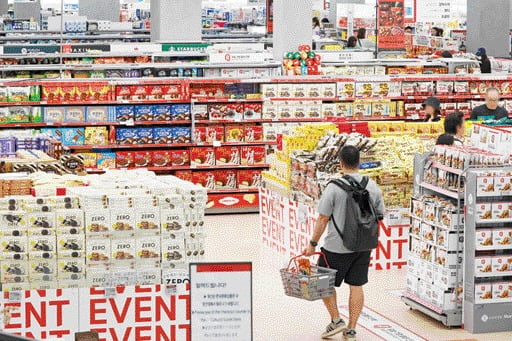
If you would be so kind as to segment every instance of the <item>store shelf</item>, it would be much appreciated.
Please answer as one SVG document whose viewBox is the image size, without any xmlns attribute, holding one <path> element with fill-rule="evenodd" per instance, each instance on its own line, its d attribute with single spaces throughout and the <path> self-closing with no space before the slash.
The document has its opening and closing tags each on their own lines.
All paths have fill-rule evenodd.
<svg viewBox="0 0 512 341">
<path fill-rule="evenodd" d="M 195 123 L 198 124 L 223 124 L 244 123 L 289 123 L 312 122 L 322 122 L 326 120 L 323 118 L 290 118 L 284 119 L 262 119 L 240 120 L 236 121 L 230 120 L 196 120 Z"/>
<path fill-rule="evenodd" d="M 488 300 L 476 302 L 472 304 L 478 305 L 497 304 L 508 304 L 508 305 L 512 304 L 512 299 L 507 300 L 499 299 L 488 299 Z"/>
<path fill-rule="evenodd" d="M 228 189 L 224 190 L 208 190 L 208 194 L 220 194 L 239 193 L 258 193 L 259 190 L 257 189 Z"/>
<path fill-rule="evenodd" d="M 475 277 L 478 278 L 487 278 L 506 277 L 512 277 L 512 271 L 507 271 L 509 272 L 499 273 L 486 273 L 478 272 L 480 273 L 475 273 Z"/>
<path fill-rule="evenodd" d="M 512 218 L 510 219 L 484 219 L 486 220 L 477 219 L 476 222 L 478 224 L 499 224 L 512 223 Z"/>
<path fill-rule="evenodd" d="M 447 312 L 443 312 L 440 308 L 433 305 L 411 294 L 404 291 L 404 296 L 401 297 L 402 301 L 412 309 L 415 309 L 420 311 L 426 315 L 431 317 L 447 326 L 462 326 L 462 313 L 456 310 Z"/>
<path fill-rule="evenodd" d="M 275 101 L 277 102 L 288 101 L 334 101 L 339 100 L 335 97 L 294 97 L 284 98 L 278 97 L 274 97 L 272 98 L 265 98 L 262 100 L 271 102 Z"/>
<path fill-rule="evenodd" d="M 263 99 L 259 98 L 240 99 L 236 99 L 224 97 L 212 98 L 202 98 L 192 97 L 191 101 L 197 104 L 217 103 L 221 103 L 225 102 L 230 103 L 258 103 L 263 102 Z"/>
<path fill-rule="evenodd" d="M 191 124 L 191 121 L 187 120 L 181 120 L 179 121 L 144 121 L 122 122 L 107 122 L 109 121 L 101 122 L 53 122 L 31 123 L 14 123 L 0 124 L 0 129 L 4 127 L 7 128 L 18 128 L 41 127 L 76 127 L 99 126 L 128 126 L 151 125 L 184 125 Z"/>
<path fill-rule="evenodd" d="M 464 197 L 464 193 L 459 194 L 455 192 L 445 189 L 439 187 L 425 182 L 420 182 L 420 186 L 424 188 L 435 192 L 454 199 L 463 199 Z"/>
<path fill-rule="evenodd" d="M 201 147 L 213 147 L 232 146 L 257 146 L 266 145 L 270 143 L 271 142 L 268 143 L 263 141 L 257 142 L 246 142 L 240 141 L 242 142 L 228 142 L 208 143 L 196 143 L 196 146 Z"/>
<path fill-rule="evenodd" d="M 438 169 L 443 170 L 450 173 L 458 175 L 462 175 L 463 174 L 463 170 L 458 169 L 444 165 L 438 162 L 433 162 L 432 165 L 432 167 L 434 167 Z"/>
<path fill-rule="evenodd" d="M 65 148 L 73 150 L 80 150 L 101 149 L 136 149 L 141 148 L 139 149 L 148 148 L 172 148 L 191 147 L 196 145 L 192 143 L 171 143 L 169 144 L 121 144 L 99 145 L 83 145 L 65 146 Z"/>
<path fill-rule="evenodd" d="M 161 171 L 170 171 L 193 170 L 211 170 L 234 169 L 256 169 L 267 168 L 270 166 L 267 164 L 260 165 L 239 165 L 217 166 L 178 166 L 156 167 L 158 166 L 140 167 L 116 168 L 104 169 L 88 168 L 85 170 L 89 173 L 104 173 L 109 170 L 124 170 L 145 169 L 156 172 Z M 232 193 L 234 190 L 218 191 L 224 193 Z M 245 193 L 245 189 L 241 191 Z M 255 191 L 257 192 L 257 188 Z"/>
<path fill-rule="evenodd" d="M 192 166 L 188 169 L 195 170 L 216 169 L 229 169 L 250 168 L 267 168 L 270 166 L 267 164 L 263 164 L 259 165 L 224 165 L 204 166 Z"/>
</svg>

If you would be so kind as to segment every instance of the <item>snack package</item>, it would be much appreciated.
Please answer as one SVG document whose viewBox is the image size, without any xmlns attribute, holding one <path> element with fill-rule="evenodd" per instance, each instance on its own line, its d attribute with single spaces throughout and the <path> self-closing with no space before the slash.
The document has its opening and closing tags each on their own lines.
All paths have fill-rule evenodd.
<svg viewBox="0 0 512 341">
<path fill-rule="evenodd" d="M 102 106 L 89 106 L 91 107 L 87 107 L 87 112 L 86 114 L 87 118 L 87 122 L 106 122 L 110 121 L 110 111 L 111 111 L 110 107 Z M 69 108 L 66 110 L 69 111 Z M 65 114 L 68 115 L 68 113 Z"/>
<path fill-rule="evenodd" d="M 134 107 L 134 112 L 135 120 L 138 121 L 150 121 L 154 120 L 154 116 L 153 107 L 150 105 L 138 105 Z"/>
<path fill-rule="evenodd" d="M 230 146 L 232 147 L 219 147 L 215 148 L 216 164 L 219 165 L 239 165 L 241 161 L 240 158 L 240 147 L 234 146 Z"/>
<path fill-rule="evenodd" d="M 103 126 L 104 127 L 86 127 L 85 130 L 85 144 L 88 145 L 107 145 L 109 142 L 109 136 L 107 128 Z"/>
</svg>

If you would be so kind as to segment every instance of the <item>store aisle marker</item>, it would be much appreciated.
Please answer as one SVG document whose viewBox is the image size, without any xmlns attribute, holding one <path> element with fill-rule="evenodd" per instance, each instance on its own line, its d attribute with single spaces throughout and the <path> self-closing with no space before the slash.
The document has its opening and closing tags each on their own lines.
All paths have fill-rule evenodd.
<svg viewBox="0 0 512 341">
<path fill-rule="evenodd" d="M 400 325 L 385 317 L 379 313 L 365 306 L 358 321 L 358 326 L 362 327 L 373 334 L 385 341 L 427 341 L 429 340 L 420 336 Z M 349 311 L 347 305 L 342 305 L 340 308 L 340 314 L 348 319 Z"/>
</svg>

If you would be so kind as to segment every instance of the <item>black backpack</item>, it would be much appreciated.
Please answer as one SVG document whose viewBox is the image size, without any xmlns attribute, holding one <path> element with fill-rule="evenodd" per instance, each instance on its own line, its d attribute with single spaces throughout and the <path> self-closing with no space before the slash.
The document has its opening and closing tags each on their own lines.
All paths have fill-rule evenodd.
<svg viewBox="0 0 512 341">
<path fill-rule="evenodd" d="M 340 236 L 345 247 L 351 251 L 358 252 L 372 250 L 378 246 L 378 222 L 383 218 L 378 216 L 372 200 L 368 191 L 366 188 L 370 179 L 365 176 L 360 183 L 346 174 L 343 178 L 346 181 L 336 180 L 330 182 L 337 186 L 347 193 L 346 212 L 344 230 L 343 235 L 334 219 L 334 216 L 331 216 L 333 224 Z"/>
</svg>

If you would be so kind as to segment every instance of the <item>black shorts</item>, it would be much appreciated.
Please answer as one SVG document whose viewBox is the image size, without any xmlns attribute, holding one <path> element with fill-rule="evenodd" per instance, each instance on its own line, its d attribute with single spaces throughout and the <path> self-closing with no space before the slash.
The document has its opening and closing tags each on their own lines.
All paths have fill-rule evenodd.
<svg viewBox="0 0 512 341">
<path fill-rule="evenodd" d="M 337 270 L 335 285 L 336 287 L 340 287 L 343 281 L 349 285 L 356 286 L 362 286 L 368 282 L 368 273 L 371 255 L 371 251 L 357 252 L 344 254 L 334 253 L 328 251 L 323 248 L 321 250 L 325 255 L 329 264 L 330 268 Z M 318 266 L 323 267 L 327 267 L 322 256 L 319 256 Z"/>
</svg>

